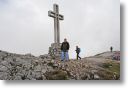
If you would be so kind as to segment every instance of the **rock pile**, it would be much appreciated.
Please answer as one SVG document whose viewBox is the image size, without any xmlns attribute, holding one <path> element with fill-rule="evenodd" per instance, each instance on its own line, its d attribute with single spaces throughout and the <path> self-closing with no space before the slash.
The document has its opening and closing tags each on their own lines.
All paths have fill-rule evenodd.
<svg viewBox="0 0 128 88">
<path fill-rule="evenodd" d="M 42 55 L 38 57 L 36 57 L 30 54 L 23 55 L 10 53 L 4 51 L 0 51 L 0 79 L 3 80 L 92 80 L 109 79 L 117 79 L 116 75 L 112 73 L 105 70 L 101 67 L 99 63 L 98 64 L 94 61 L 86 58 L 81 60 L 73 60 L 61 62 L 59 59 L 60 58 L 53 59 L 48 55 Z M 105 75 L 109 73 L 110 74 L 107 78 Z M 104 74 L 101 74 L 102 73 Z"/>
<path fill-rule="evenodd" d="M 47 61 L 45 56 L 44 58 L 45 60 L 44 60 L 41 58 L 39 58 L 29 54 L 25 55 L 21 55 L 9 53 L 1 51 L 0 54 L 0 79 L 3 80 L 41 80 L 45 79 L 44 75 L 42 74 L 49 70 L 51 71 L 52 70 L 51 66 L 48 66 L 47 64 L 50 60 L 51 59 L 47 59 Z"/>
</svg>

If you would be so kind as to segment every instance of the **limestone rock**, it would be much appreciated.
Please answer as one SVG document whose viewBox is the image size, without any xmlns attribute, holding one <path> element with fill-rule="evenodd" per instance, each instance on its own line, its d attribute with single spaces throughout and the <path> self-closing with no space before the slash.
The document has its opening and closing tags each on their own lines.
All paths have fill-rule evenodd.
<svg viewBox="0 0 128 88">
<path fill-rule="evenodd" d="M 7 70 L 9 69 L 5 66 L 2 66 L 1 64 L 0 69 L 0 71 L 3 72 L 9 71 Z"/>
<path fill-rule="evenodd" d="M 114 73 L 110 71 L 108 71 L 104 68 L 103 68 L 102 64 L 106 63 L 112 62 L 116 64 L 116 66 L 120 64 L 120 63 L 115 61 L 109 60 L 103 59 L 105 58 L 100 58 L 96 59 L 95 56 L 90 58 L 86 58 L 81 60 L 77 60 L 63 61 L 63 62 L 58 58 L 54 59 L 50 56 L 48 54 L 37 57 L 34 56 L 30 54 L 23 55 L 11 53 L 0 51 L 0 80 L 48 80 L 52 79 L 57 80 L 78 80 L 92 80 L 109 79 L 119 80 L 120 79 L 120 75 L 116 72 L 114 70 Z M 111 68 L 115 67 L 114 66 L 113 64 Z M 106 66 L 109 67 L 110 69 L 110 66 Z M 107 77 L 105 76 L 108 75 Z M 108 74 L 109 72 L 109 76 Z"/>
<path fill-rule="evenodd" d="M 95 73 L 94 78 L 95 80 L 99 80 L 101 78 L 96 74 Z"/>
</svg>

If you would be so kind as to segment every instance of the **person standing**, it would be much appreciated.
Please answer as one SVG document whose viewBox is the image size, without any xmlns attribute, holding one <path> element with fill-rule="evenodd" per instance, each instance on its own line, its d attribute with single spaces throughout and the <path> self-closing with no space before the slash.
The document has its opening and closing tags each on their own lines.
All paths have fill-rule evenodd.
<svg viewBox="0 0 128 88">
<path fill-rule="evenodd" d="M 113 47 L 111 45 L 110 49 L 111 53 L 113 51 Z"/>
<path fill-rule="evenodd" d="M 79 57 L 81 60 L 81 57 L 79 55 L 81 50 L 80 49 L 77 45 L 76 47 L 76 51 L 75 49 L 76 53 L 77 61 Z"/>
<path fill-rule="evenodd" d="M 66 59 L 67 62 L 69 59 L 69 57 L 68 52 L 70 47 L 69 43 L 68 43 L 66 38 L 65 37 L 64 41 L 61 46 L 61 61 L 64 61 Z"/>
</svg>

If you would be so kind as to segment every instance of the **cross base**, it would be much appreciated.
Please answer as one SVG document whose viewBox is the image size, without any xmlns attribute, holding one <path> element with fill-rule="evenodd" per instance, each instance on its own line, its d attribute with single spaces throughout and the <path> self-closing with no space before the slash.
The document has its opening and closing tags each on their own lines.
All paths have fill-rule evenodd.
<svg viewBox="0 0 128 88">
<path fill-rule="evenodd" d="M 50 48 L 49 46 L 49 54 L 53 59 L 58 58 L 60 58 L 61 52 L 61 43 L 53 43 L 52 43 Z"/>
</svg>

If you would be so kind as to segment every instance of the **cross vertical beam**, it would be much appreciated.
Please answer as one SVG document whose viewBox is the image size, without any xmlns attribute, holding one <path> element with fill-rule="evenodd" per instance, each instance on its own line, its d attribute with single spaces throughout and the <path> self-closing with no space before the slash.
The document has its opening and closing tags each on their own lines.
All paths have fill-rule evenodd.
<svg viewBox="0 0 128 88">
<path fill-rule="evenodd" d="M 60 43 L 59 36 L 59 31 L 58 33 L 59 29 L 59 20 L 57 15 L 59 14 L 59 9 L 58 5 L 54 4 L 53 9 L 54 7 L 53 11 L 57 14 L 55 14 L 54 22 L 54 26 L 55 36 L 54 34 L 55 38 L 55 43 Z"/>
</svg>

